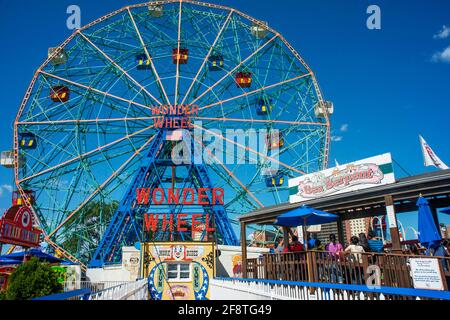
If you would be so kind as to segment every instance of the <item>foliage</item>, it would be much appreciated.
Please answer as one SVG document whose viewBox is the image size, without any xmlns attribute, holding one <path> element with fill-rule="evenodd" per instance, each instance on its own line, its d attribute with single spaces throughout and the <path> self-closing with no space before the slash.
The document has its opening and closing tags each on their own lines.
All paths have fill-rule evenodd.
<svg viewBox="0 0 450 320">
<path fill-rule="evenodd" d="M 59 283 L 57 274 L 53 271 L 48 263 L 42 263 L 38 258 L 32 258 L 29 262 L 24 263 L 15 270 L 8 279 L 8 285 L 5 296 L 6 300 L 27 300 L 39 297 L 46 296 L 62 292 L 64 287 Z"/>
<path fill-rule="evenodd" d="M 99 228 L 100 225 L 107 225 L 115 211 L 117 210 L 119 203 L 115 201 L 110 203 L 106 203 L 102 201 L 92 201 L 78 214 L 71 218 L 67 223 L 71 230 L 75 230 L 70 237 L 65 240 L 62 246 L 65 250 L 69 252 L 84 262 L 91 260 L 92 251 L 96 249 L 98 244 L 100 241 L 104 231 Z M 81 243 L 85 245 L 85 247 L 80 247 Z"/>
</svg>

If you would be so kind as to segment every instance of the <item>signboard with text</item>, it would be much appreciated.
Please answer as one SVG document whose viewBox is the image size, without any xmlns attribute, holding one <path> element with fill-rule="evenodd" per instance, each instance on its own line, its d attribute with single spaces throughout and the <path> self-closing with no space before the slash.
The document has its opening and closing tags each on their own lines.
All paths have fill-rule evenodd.
<svg viewBox="0 0 450 320">
<path fill-rule="evenodd" d="M 33 216 L 29 208 L 25 206 L 14 206 L 7 211 L 3 218 L 0 219 L 0 243 L 22 246 L 23 247 L 39 247 L 42 231 L 34 227 Z"/>
<path fill-rule="evenodd" d="M 296 178 L 289 181 L 290 195 L 290 203 L 299 203 L 315 199 L 374 187 L 384 185 L 395 183 L 391 154 L 387 153 L 382 155 L 344 165 Z"/>
<path fill-rule="evenodd" d="M 444 290 L 444 286 L 443 282 L 442 275 L 438 259 L 432 258 L 410 258 L 411 274 L 415 289 L 440 290 L 440 291 Z"/>
</svg>

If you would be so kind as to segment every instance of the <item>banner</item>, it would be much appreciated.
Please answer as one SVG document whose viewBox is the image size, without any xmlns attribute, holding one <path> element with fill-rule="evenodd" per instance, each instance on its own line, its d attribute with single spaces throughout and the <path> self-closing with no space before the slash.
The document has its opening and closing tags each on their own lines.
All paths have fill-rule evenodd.
<svg viewBox="0 0 450 320">
<path fill-rule="evenodd" d="M 438 157 L 427 143 L 422 136 L 419 136 L 420 141 L 424 158 L 424 164 L 427 168 L 429 166 L 433 166 L 443 170 L 449 169 L 449 167 Z"/>
<path fill-rule="evenodd" d="M 391 154 L 386 154 L 329 169 L 319 172 L 289 180 L 290 196 L 290 203 L 298 203 L 314 199 L 378 186 L 395 183 Z"/>
</svg>

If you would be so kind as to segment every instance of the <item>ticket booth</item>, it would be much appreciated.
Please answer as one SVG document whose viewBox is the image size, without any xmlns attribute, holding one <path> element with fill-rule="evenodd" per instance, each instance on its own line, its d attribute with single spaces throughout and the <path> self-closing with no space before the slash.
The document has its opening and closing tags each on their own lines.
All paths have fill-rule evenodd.
<svg viewBox="0 0 450 320">
<path fill-rule="evenodd" d="M 161 243 L 145 243 L 141 245 L 142 276 L 148 279 L 149 292 L 152 300 L 209 300 L 210 296 L 210 282 L 213 277 L 215 270 L 215 250 L 214 243 L 199 242 Z"/>
</svg>

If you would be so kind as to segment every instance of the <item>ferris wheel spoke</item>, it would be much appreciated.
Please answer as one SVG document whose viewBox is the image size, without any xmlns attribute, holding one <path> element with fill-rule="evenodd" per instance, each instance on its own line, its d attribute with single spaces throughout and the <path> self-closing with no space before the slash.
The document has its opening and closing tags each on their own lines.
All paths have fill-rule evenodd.
<svg viewBox="0 0 450 320">
<path fill-rule="evenodd" d="M 234 179 L 249 195 L 260 207 L 264 207 L 264 206 L 254 195 L 242 182 L 242 181 L 237 178 L 235 174 L 226 167 L 223 162 L 218 159 L 205 145 L 203 142 L 198 140 L 199 139 L 194 138 L 195 141 L 203 147 L 203 149 L 207 151 L 208 155 L 214 159 L 230 177 Z"/>
<path fill-rule="evenodd" d="M 126 122 L 131 121 L 129 122 L 142 121 L 149 121 L 154 119 L 158 117 L 141 117 L 133 118 L 125 117 L 123 118 L 119 118 L 97 119 L 75 119 L 71 120 L 37 121 L 23 121 L 16 123 L 19 125 L 52 125 L 75 124 L 97 124 L 101 123 L 122 122 Z"/>
<path fill-rule="evenodd" d="M 150 62 L 151 67 L 154 75 L 156 78 L 156 80 L 160 89 L 163 93 L 167 105 L 171 104 L 170 103 L 170 101 L 163 85 L 160 77 L 157 71 L 152 58 L 148 51 L 147 46 L 144 42 L 142 35 L 138 28 L 135 20 L 131 11 L 129 7 L 127 9 L 133 25 L 138 36 L 140 42 L 145 52 L 147 58 Z"/>
<path fill-rule="evenodd" d="M 150 111 L 152 110 L 151 108 L 145 105 L 136 102 L 131 100 L 125 99 L 121 97 L 102 91 L 95 88 L 84 85 L 59 76 L 54 75 L 43 71 L 39 71 L 42 75 L 47 76 L 72 85 L 78 87 L 85 89 L 85 90 L 94 92 L 98 94 L 118 100 L 122 102 L 123 102 L 143 108 Z"/>
<path fill-rule="evenodd" d="M 198 101 L 209 92 L 230 76 L 243 65 L 248 61 L 254 57 L 271 43 L 280 36 L 277 33 L 276 35 L 266 42 L 255 51 L 252 54 L 242 61 L 235 67 L 219 80 L 211 86 L 205 91 L 192 101 L 190 104 L 194 104 Z"/>
<path fill-rule="evenodd" d="M 127 167 L 129 163 L 135 159 L 155 138 L 155 135 L 142 146 L 129 158 L 114 172 L 90 195 L 89 195 L 87 199 L 80 204 L 78 208 L 73 211 L 62 223 L 51 232 L 49 233 L 48 237 L 50 238 L 68 222 L 74 216 L 91 200 L 98 194 L 114 179 Z"/>
<path fill-rule="evenodd" d="M 129 134 L 121 138 L 99 147 L 86 153 L 80 155 L 66 161 L 62 163 L 47 169 L 28 177 L 22 179 L 17 182 L 22 183 L 34 178 L 50 172 L 78 161 L 97 153 L 103 150 L 111 147 L 121 142 L 143 133 L 153 128 L 153 125 L 138 131 L 132 134 Z"/>
<path fill-rule="evenodd" d="M 245 97 L 247 97 L 255 94 L 261 92 L 272 89 L 276 87 L 284 85 L 304 78 L 309 76 L 312 74 L 306 74 L 291 79 L 280 82 L 267 86 L 248 92 L 242 94 L 234 97 L 230 98 L 199 108 L 199 111 L 206 109 L 232 101 Z"/>
<path fill-rule="evenodd" d="M 183 105 L 188 97 L 197 80 L 199 76 L 206 64 L 221 37 L 225 29 L 228 25 L 231 18 L 233 14 L 233 11 L 230 11 L 217 36 L 210 48 L 201 65 L 201 66 L 198 71 L 184 97 L 182 103 L 181 101 L 181 105 Z"/>
<path fill-rule="evenodd" d="M 85 40 L 96 50 L 103 56 L 117 69 L 123 74 L 132 82 L 136 85 L 151 98 L 159 105 L 163 104 L 155 97 L 143 86 L 137 81 L 111 58 L 103 51 L 90 40 L 87 36 L 83 34 L 83 32 L 79 30 L 78 32 L 82 37 Z"/>
<path fill-rule="evenodd" d="M 284 167 L 289 169 L 300 174 L 305 175 L 306 173 L 302 171 L 292 167 L 272 157 L 263 154 L 248 147 L 238 143 L 234 141 L 224 137 L 223 136 L 218 134 L 213 131 L 209 130 L 197 125 L 198 124 L 193 124 L 194 127 L 206 132 L 220 139 L 237 146 L 243 149 L 261 157 L 266 159 L 277 163 L 283 166 Z"/>
<path fill-rule="evenodd" d="M 250 119 L 228 118 L 223 118 L 203 117 L 193 117 L 190 119 L 199 120 L 215 121 L 224 122 L 232 122 L 253 123 L 259 123 L 268 124 L 266 123 L 274 124 L 295 125 L 305 125 L 322 126 L 326 126 L 326 124 L 318 122 L 301 122 L 297 121 L 275 120 L 266 120 Z"/>
</svg>

